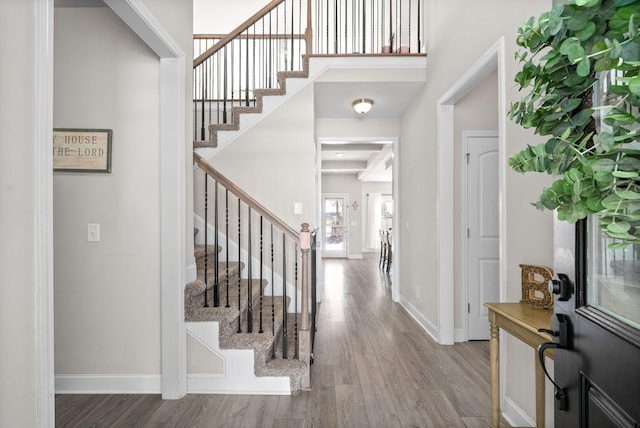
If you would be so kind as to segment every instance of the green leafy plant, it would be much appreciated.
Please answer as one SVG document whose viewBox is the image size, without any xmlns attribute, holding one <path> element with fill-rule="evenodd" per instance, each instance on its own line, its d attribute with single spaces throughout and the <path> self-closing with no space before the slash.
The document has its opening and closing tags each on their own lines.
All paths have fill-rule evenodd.
<svg viewBox="0 0 640 428">
<path fill-rule="evenodd" d="M 556 4 L 536 20 L 532 17 L 519 28 L 516 41 L 521 48 L 515 57 L 523 66 L 514 78 L 520 90 L 527 92 L 520 101 L 512 104 L 509 113 L 510 118 L 525 128 L 533 128 L 537 134 L 550 137 L 545 143 L 528 147 L 510 157 L 509 164 L 517 172 L 543 172 L 558 176 L 552 186 L 543 190 L 535 206 L 540 209 L 557 210 L 559 220 L 573 223 L 591 214 L 599 214 L 601 230 L 617 241 L 612 246 L 624 246 L 640 242 L 640 0 L 570 0 L 568 4 Z"/>
</svg>

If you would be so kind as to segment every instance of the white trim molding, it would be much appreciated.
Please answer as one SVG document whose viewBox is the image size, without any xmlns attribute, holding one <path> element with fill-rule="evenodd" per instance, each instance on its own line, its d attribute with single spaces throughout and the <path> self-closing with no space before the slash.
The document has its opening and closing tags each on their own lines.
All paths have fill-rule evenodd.
<svg viewBox="0 0 640 428">
<path fill-rule="evenodd" d="M 34 130 L 34 188 L 35 249 L 34 268 L 35 315 L 37 412 L 36 423 L 39 428 L 53 426 L 55 421 L 54 344 L 54 290 L 53 267 L 53 166 L 51 145 L 53 130 L 53 48 L 54 4 L 53 0 L 33 0 L 34 10 L 35 45 L 34 50 L 34 98 L 35 107 Z"/>
<path fill-rule="evenodd" d="M 183 397 L 187 392 L 186 359 L 186 328 L 184 320 L 184 287 L 186 283 L 186 177 L 187 170 L 186 163 L 186 69 L 185 54 L 140 0 L 103 0 L 160 58 L 160 139 L 161 251 L 161 327 L 162 395 L 164 399 L 175 399 Z"/>
<path fill-rule="evenodd" d="M 536 426 L 535 421 L 528 416 L 526 412 L 525 412 L 509 397 L 505 395 L 504 400 L 502 415 L 507 422 L 513 427 L 526 426 Z"/>
<path fill-rule="evenodd" d="M 159 394 L 161 391 L 161 374 L 62 374 L 55 377 L 56 389 L 56 393 L 63 394 Z"/>
<path fill-rule="evenodd" d="M 454 287 L 454 180 L 454 136 L 455 104 L 497 69 L 498 75 L 498 116 L 499 148 L 501 160 L 499 173 L 500 257 L 500 297 L 504 300 L 505 290 L 506 267 L 502 261 L 506 235 L 505 231 L 506 225 L 504 204 L 506 191 L 505 178 L 506 173 L 505 148 L 505 93 L 504 89 L 505 71 L 504 57 L 505 53 L 505 42 L 502 36 L 437 102 L 437 216 L 438 232 L 437 237 L 438 271 L 437 278 L 438 328 L 437 339 L 440 344 L 453 344 L 455 340 L 455 328 L 454 324 L 455 310 Z"/>
<path fill-rule="evenodd" d="M 418 325 L 424 329 L 426 333 L 430 335 L 436 342 L 437 340 L 438 330 L 436 326 L 422 314 L 423 313 L 410 303 L 407 299 L 400 295 L 399 303 L 407 312 L 418 324 Z"/>
</svg>

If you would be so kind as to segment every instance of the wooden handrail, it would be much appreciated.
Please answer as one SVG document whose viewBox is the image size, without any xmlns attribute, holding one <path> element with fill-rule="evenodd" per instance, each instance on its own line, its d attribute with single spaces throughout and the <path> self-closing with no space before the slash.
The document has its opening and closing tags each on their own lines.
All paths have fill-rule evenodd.
<svg viewBox="0 0 640 428">
<path fill-rule="evenodd" d="M 273 0 L 268 4 L 266 5 L 255 14 L 237 27 L 214 45 L 201 54 L 194 60 L 193 67 L 196 67 L 224 46 L 243 32 L 252 25 L 262 18 L 273 9 L 286 0 Z"/>
<path fill-rule="evenodd" d="M 271 223 L 279 228 L 288 236 L 298 243 L 300 236 L 298 232 L 261 204 L 229 179 L 223 175 L 209 164 L 204 158 L 194 151 L 193 153 L 194 162 L 204 171 L 216 180 L 240 199 Z"/>
</svg>

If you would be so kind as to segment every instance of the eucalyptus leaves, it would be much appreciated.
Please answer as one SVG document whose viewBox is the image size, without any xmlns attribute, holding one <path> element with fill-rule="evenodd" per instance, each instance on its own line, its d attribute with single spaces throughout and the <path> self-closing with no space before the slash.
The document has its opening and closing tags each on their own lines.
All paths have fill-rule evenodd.
<svg viewBox="0 0 640 428">
<path fill-rule="evenodd" d="M 537 171 L 559 176 L 552 186 L 543 190 L 535 206 L 540 209 L 557 209 L 559 219 L 573 223 L 591 214 L 599 214 L 601 230 L 617 241 L 613 246 L 640 244 L 640 0 L 570 0 L 567 5 L 555 4 L 552 10 L 544 13 L 536 21 L 533 17 L 519 28 L 516 42 L 523 49 L 515 55 L 523 66 L 515 78 L 520 90 L 528 91 L 520 101 L 513 104 L 509 112 L 510 117 L 525 128 L 534 128 L 537 134 L 550 136 L 546 143 L 529 147 L 511 156 L 508 164 L 518 172 Z"/>
</svg>

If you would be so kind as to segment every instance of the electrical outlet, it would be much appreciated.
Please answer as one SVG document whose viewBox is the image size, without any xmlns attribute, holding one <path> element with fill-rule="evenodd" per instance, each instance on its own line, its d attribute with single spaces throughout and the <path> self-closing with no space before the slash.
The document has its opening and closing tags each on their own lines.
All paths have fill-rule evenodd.
<svg viewBox="0 0 640 428">
<path fill-rule="evenodd" d="M 97 224 L 89 223 L 87 229 L 87 238 L 88 242 L 99 242 L 100 240 L 100 226 L 101 225 Z"/>
</svg>

